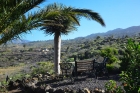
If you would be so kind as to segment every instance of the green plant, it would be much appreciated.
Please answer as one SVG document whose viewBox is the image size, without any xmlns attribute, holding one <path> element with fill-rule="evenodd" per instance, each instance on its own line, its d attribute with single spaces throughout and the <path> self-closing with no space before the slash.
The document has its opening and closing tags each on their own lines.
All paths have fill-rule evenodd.
<svg viewBox="0 0 140 93">
<path fill-rule="evenodd" d="M 0 82 L 0 93 L 8 93 L 7 86 L 8 84 L 9 83 L 4 80 L 3 80 L 1 81 Z"/>
<path fill-rule="evenodd" d="M 21 78 L 25 77 L 27 78 L 31 76 L 29 74 L 21 73 L 18 73 L 14 74 L 11 78 L 12 80 L 23 79 Z"/>
<path fill-rule="evenodd" d="M 107 63 L 111 63 L 109 64 L 116 62 L 117 62 L 118 59 L 117 58 L 115 55 L 118 55 L 118 53 L 116 49 L 109 47 L 104 49 L 103 48 L 100 52 L 100 55 L 104 57 L 108 57 L 109 58 L 109 62 Z"/>
<path fill-rule="evenodd" d="M 68 62 L 73 62 L 74 60 L 74 58 L 69 58 L 65 61 Z"/>
<path fill-rule="evenodd" d="M 50 62 L 38 62 L 37 65 L 37 67 L 33 67 L 31 73 L 32 75 L 37 74 L 45 74 L 46 72 L 50 72 L 48 73 L 53 74 L 54 72 L 54 63 Z"/>
<path fill-rule="evenodd" d="M 8 93 L 8 91 L 6 87 L 0 87 L 0 93 Z"/>
<path fill-rule="evenodd" d="M 119 86 L 117 86 L 116 82 L 113 80 L 109 80 L 105 85 L 106 93 L 124 93 L 123 89 Z"/>
<path fill-rule="evenodd" d="M 132 76 L 132 72 L 126 72 L 122 71 L 121 75 L 120 73 L 121 79 L 119 79 L 123 82 L 123 86 L 125 91 L 127 92 L 125 93 L 138 93 L 140 88 L 139 82 L 140 82 L 138 77 Z"/>
<path fill-rule="evenodd" d="M 140 71 L 139 73 L 140 69 L 140 43 L 136 43 L 134 40 L 130 39 L 128 39 L 128 42 L 126 46 L 125 45 L 125 50 L 123 56 L 121 60 L 122 61 L 120 65 L 121 65 L 122 73 L 120 74 L 121 78 L 121 81 L 125 84 L 123 84 L 124 86 L 124 90 L 125 88 L 126 93 L 138 93 L 138 92 L 140 88 Z"/>
</svg>

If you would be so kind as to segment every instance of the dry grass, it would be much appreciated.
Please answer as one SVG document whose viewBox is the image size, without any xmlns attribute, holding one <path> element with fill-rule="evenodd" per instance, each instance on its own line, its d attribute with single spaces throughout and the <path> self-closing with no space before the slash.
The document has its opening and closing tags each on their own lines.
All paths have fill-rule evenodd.
<svg viewBox="0 0 140 93">
<path fill-rule="evenodd" d="M 9 76 L 20 71 L 24 66 L 15 66 L 17 67 L 12 67 L 0 68 L 0 80 L 5 79 L 6 76 L 8 75 Z"/>
</svg>

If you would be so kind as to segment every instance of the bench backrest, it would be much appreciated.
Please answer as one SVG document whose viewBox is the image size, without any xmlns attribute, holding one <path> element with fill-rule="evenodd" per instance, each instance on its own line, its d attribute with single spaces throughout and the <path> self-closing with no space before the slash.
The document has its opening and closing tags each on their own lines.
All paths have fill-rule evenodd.
<svg viewBox="0 0 140 93">
<path fill-rule="evenodd" d="M 91 60 L 89 61 L 75 61 L 75 71 L 76 73 L 79 72 L 89 71 L 94 69 L 94 64 L 95 60 Z"/>
</svg>

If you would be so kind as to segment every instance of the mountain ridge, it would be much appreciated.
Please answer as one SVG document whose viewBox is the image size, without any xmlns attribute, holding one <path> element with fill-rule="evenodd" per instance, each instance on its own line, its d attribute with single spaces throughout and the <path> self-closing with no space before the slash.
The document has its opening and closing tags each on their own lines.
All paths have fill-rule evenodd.
<svg viewBox="0 0 140 93">
<path fill-rule="evenodd" d="M 140 26 L 131 26 L 133 27 L 124 28 L 126 29 L 119 28 L 113 29 L 115 30 L 110 30 L 106 32 L 102 33 L 97 33 L 91 34 L 87 36 L 84 37 L 85 38 L 89 39 L 93 39 L 97 37 L 97 36 L 106 37 L 112 36 L 112 35 L 117 38 L 118 37 L 122 37 L 127 35 L 127 36 L 131 37 L 139 34 L 140 32 Z M 76 40 L 78 38 L 77 36 Z M 83 38 L 83 37 L 79 37 L 82 38 Z"/>
<path fill-rule="evenodd" d="M 75 40 L 84 39 L 82 38 L 87 39 L 94 39 L 98 36 L 103 37 L 107 37 L 112 36 L 116 38 L 126 36 L 126 35 L 130 37 L 137 35 L 140 35 L 140 26 L 132 26 L 124 29 L 120 28 L 113 29 L 115 30 L 110 30 L 106 32 L 102 33 L 95 33 L 88 35 L 84 37 L 77 37 L 73 39 L 69 39 L 71 40 Z M 20 40 L 22 39 L 16 39 L 18 40 L 13 40 L 12 42 L 17 44 L 18 43 L 19 43 L 22 44 L 20 43 L 25 44 L 23 43 L 37 42 L 37 41 L 23 40 L 24 39 Z M 45 41 L 49 41 L 49 42 L 54 40 L 43 40 Z M 63 41 L 65 41 L 64 39 Z"/>
</svg>

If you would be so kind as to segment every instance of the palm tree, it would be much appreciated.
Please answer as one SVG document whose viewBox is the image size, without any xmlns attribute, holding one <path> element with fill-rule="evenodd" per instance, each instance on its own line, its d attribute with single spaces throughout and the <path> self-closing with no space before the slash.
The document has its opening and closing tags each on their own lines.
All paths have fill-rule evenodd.
<svg viewBox="0 0 140 93">
<path fill-rule="evenodd" d="M 20 34 L 26 32 L 28 30 L 30 30 L 36 27 L 38 25 L 36 24 L 32 25 L 33 23 L 33 21 L 31 25 L 31 20 L 36 19 L 38 18 L 31 16 L 30 17 L 26 16 L 25 17 L 25 13 L 27 13 L 27 12 L 35 7 L 37 7 L 37 5 L 45 1 L 46 0 L 1 0 L 0 3 L 0 44 L 6 43 L 7 41 L 11 40 L 17 36 L 18 38 L 18 34 Z"/>
<path fill-rule="evenodd" d="M 55 4 L 51 4 L 46 7 L 42 12 L 47 14 L 44 15 L 46 15 L 44 19 L 42 20 L 43 26 L 41 29 L 45 31 L 46 34 L 50 34 L 50 35 L 54 34 L 54 56 L 55 70 L 55 74 L 60 74 L 60 65 L 59 67 L 61 52 L 61 35 L 66 35 L 70 32 L 77 29 L 75 28 L 80 25 L 79 23 L 79 19 L 80 21 L 81 17 L 84 17 L 88 19 L 94 20 L 101 24 L 103 26 L 105 26 L 103 19 L 101 18 L 99 14 L 88 9 L 78 9 L 70 7 L 67 7 L 61 4 L 59 4 L 53 3 Z"/>
</svg>

